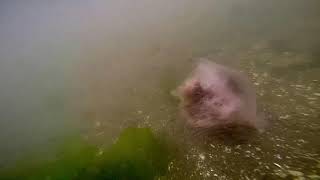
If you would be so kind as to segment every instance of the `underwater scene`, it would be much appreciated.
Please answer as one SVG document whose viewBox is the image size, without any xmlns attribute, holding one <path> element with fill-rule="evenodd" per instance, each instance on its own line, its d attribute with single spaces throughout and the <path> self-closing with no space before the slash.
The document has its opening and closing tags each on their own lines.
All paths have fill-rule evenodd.
<svg viewBox="0 0 320 180">
<path fill-rule="evenodd" d="M 320 0 L 268 0 L 202 0 L 198 1 L 186 0 L 136 1 L 124 0 L 88 1 L 82 0 L 32 1 L 2 0 L 0 7 L 0 180 L 71 180 L 75 179 L 146 180 L 152 179 L 165 180 L 204 180 L 208 179 L 229 180 L 320 179 Z"/>
</svg>

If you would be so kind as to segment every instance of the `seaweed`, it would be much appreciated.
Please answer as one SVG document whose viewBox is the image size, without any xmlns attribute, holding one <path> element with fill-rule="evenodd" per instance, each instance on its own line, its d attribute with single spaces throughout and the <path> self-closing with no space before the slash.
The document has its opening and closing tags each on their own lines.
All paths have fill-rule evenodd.
<svg viewBox="0 0 320 180">
<path fill-rule="evenodd" d="M 150 129 L 146 128 L 126 128 L 120 135 L 118 139 L 114 144 L 103 150 L 98 147 L 87 142 L 81 138 L 74 138 L 63 143 L 54 158 L 50 158 L 49 160 L 38 161 L 31 158 L 26 159 L 17 163 L 15 167 L 4 170 L 0 173 L 0 179 L 4 179 L 13 180 L 18 179 L 35 180 L 42 179 L 59 180 L 96 179 L 117 179 L 121 180 L 130 179 L 153 179 L 159 176 L 165 176 L 170 158 L 168 149 L 163 140 L 155 137 Z"/>
</svg>

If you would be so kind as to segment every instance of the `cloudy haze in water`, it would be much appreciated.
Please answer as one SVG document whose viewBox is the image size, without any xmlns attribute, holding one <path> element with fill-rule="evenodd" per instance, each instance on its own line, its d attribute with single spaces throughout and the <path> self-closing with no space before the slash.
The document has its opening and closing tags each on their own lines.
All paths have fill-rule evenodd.
<svg viewBox="0 0 320 180">
<path fill-rule="evenodd" d="M 112 97 L 114 93 L 116 98 L 127 88 L 144 84 L 156 82 L 165 69 L 179 70 L 187 58 L 206 55 L 223 47 L 244 47 L 249 46 L 259 38 L 272 39 L 295 39 L 290 44 L 290 48 L 311 51 L 318 41 L 319 37 L 315 35 L 312 19 L 318 12 L 316 8 L 317 2 L 313 1 L 306 5 L 298 1 L 290 1 L 290 10 L 287 1 L 277 3 L 277 7 L 273 7 L 273 1 L 260 2 L 251 0 L 234 0 L 174 1 L 170 0 L 152 1 L 143 0 L 139 1 L 122 0 L 94 1 L 75 0 L 67 1 L 6 1 L 0 2 L 0 124 L 0 165 L 38 147 L 42 147 L 60 137 L 86 125 L 73 120 L 78 118 L 77 111 L 87 111 L 85 109 L 95 109 L 98 118 L 104 119 L 105 114 L 101 113 L 106 111 L 117 103 L 121 104 L 126 101 L 119 98 L 116 102 Z M 305 25 L 298 28 L 296 22 L 305 19 Z M 148 75 L 154 81 L 148 81 Z M 300 31 L 309 33 L 301 35 Z"/>
</svg>

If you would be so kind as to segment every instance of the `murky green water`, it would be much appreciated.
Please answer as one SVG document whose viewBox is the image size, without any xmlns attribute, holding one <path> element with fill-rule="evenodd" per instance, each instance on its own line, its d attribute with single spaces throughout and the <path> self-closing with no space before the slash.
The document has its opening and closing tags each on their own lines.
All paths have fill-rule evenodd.
<svg viewBox="0 0 320 180">
<path fill-rule="evenodd" d="M 4 88 L 0 96 L 2 100 L 0 139 L 1 146 L 0 165 L 5 167 L 29 153 L 47 152 L 50 157 L 64 138 L 71 134 L 77 134 L 95 147 L 108 149 L 115 141 L 121 132 L 128 127 L 148 127 L 158 138 L 164 138 L 179 150 L 168 164 L 168 172 L 159 179 L 320 179 L 320 113 L 320 40 L 318 34 L 320 30 L 320 4 L 316 1 L 262 1 L 250 0 L 232 1 L 225 1 L 178 2 L 164 1 L 151 3 L 142 1 L 135 4 L 129 1 L 80 3 L 58 3 L 48 4 L 35 2 L 31 4 L 7 3 L 0 20 L 5 26 L 0 35 L 3 40 L 1 53 L 0 80 Z M 266 131 L 251 138 L 247 142 L 235 144 L 217 140 L 203 142 L 190 136 L 186 133 L 178 113 L 178 101 L 171 95 L 171 91 L 177 87 L 190 71 L 192 62 L 190 58 L 208 56 L 220 62 L 227 62 L 247 74 L 256 88 L 259 108 L 263 115 L 270 123 Z"/>
</svg>

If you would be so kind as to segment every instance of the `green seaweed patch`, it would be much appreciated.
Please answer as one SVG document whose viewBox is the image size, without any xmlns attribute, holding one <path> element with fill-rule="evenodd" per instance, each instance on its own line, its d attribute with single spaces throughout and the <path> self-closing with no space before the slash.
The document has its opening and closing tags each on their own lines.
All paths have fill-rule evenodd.
<svg viewBox="0 0 320 180">
<path fill-rule="evenodd" d="M 117 141 L 105 150 L 101 150 L 96 146 L 91 145 L 80 138 L 72 140 L 73 141 L 64 144 L 54 158 L 39 162 L 25 160 L 20 162 L 13 168 L 8 169 L 0 173 L 0 179 L 4 179 L 13 180 L 17 179 L 36 180 L 51 179 L 49 180 L 91 179 L 117 179 L 121 180 L 130 179 L 154 179 L 155 177 L 164 176 L 166 173 L 170 159 L 169 151 L 164 141 L 154 136 L 150 129 L 146 128 L 126 128 L 120 135 Z"/>
<path fill-rule="evenodd" d="M 168 149 L 163 140 L 156 139 L 149 128 L 127 128 L 120 136 L 116 143 L 104 152 L 101 158 L 91 166 L 84 170 L 82 174 L 79 174 L 79 179 L 149 179 L 153 179 L 157 176 L 165 175 L 168 166 L 169 160 L 169 153 Z"/>
<path fill-rule="evenodd" d="M 60 147 L 53 157 L 51 153 L 47 153 L 46 155 L 51 157 L 46 157 L 42 154 L 36 154 L 17 162 L 15 166 L 4 170 L 0 174 L 0 179 L 16 180 L 20 179 L 31 180 L 49 180 L 54 179 L 65 180 L 74 179 L 79 171 L 91 163 L 94 158 L 97 151 L 96 147 L 90 145 L 79 137 L 68 138 Z"/>
</svg>

